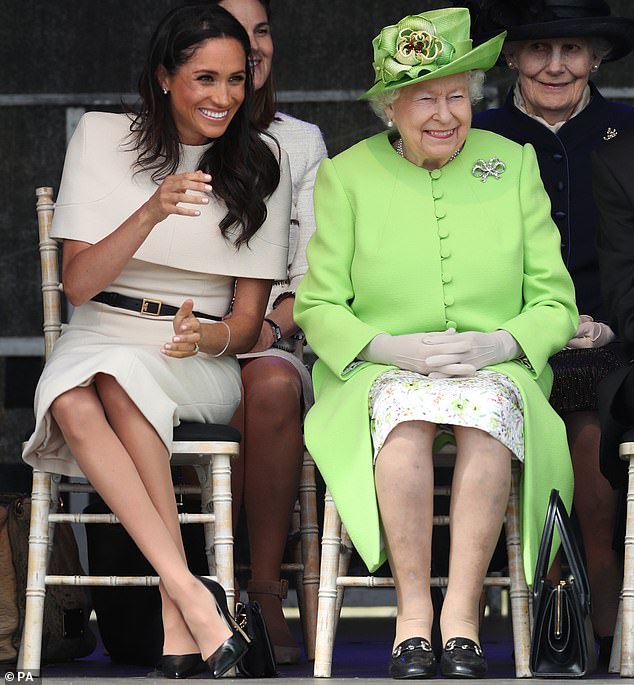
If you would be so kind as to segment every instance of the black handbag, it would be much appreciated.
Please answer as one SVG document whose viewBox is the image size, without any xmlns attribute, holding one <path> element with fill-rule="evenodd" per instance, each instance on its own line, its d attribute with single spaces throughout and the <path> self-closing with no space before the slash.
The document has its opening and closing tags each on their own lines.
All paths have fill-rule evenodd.
<svg viewBox="0 0 634 685">
<path fill-rule="evenodd" d="M 582 677 L 592 671 L 596 666 L 597 657 L 590 615 L 591 606 L 589 584 L 579 550 L 573 535 L 569 518 L 557 490 L 552 489 L 540 545 L 533 586 L 533 629 L 530 656 L 530 669 L 534 677 Z M 546 577 L 555 524 L 559 533 L 563 550 L 570 570 L 570 576 L 554 586 Z"/>
<path fill-rule="evenodd" d="M 237 664 L 237 670 L 242 676 L 250 678 L 264 678 L 277 676 L 277 666 L 273 649 L 270 638 L 259 603 L 255 601 L 247 603 L 238 602 L 236 606 L 236 621 L 248 636 L 251 641 L 247 652 Z"/>
</svg>

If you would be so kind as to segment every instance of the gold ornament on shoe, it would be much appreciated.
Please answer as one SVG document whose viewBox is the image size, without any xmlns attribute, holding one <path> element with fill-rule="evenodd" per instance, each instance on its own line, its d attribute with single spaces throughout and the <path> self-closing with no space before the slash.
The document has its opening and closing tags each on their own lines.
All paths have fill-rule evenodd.
<svg viewBox="0 0 634 685">
<path fill-rule="evenodd" d="M 506 168 L 505 163 L 495 157 L 488 160 L 488 162 L 482 159 L 477 159 L 472 168 L 472 175 L 485 183 L 491 175 L 499 181 L 501 174 L 505 172 Z"/>
<path fill-rule="evenodd" d="M 605 135 L 603 136 L 603 140 L 608 141 L 614 138 L 618 135 L 618 131 L 615 129 L 610 128 L 612 127 L 608 127 L 608 128 Z"/>
</svg>

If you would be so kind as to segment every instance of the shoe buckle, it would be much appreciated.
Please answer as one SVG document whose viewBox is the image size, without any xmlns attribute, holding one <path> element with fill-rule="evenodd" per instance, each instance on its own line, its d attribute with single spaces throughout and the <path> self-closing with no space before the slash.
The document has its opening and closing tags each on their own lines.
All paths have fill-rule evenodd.
<svg viewBox="0 0 634 685">
<path fill-rule="evenodd" d="M 426 652 L 431 652 L 432 650 L 431 646 L 425 641 L 421 640 L 419 644 L 411 644 L 405 647 L 399 644 L 392 654 L 393 658 L 399 658 L 402 654 L 404 652 L 412 651 L 419 648 Z"/>
</svg>

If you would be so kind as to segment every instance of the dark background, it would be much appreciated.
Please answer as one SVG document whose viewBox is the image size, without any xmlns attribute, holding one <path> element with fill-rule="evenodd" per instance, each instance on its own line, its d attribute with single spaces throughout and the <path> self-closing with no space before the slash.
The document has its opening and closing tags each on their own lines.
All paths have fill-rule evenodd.
<svg viewBox="0 0 634 685">
<path fill-rule="evenodd" d="M 59 184 L 68 131 L 84 109 L 119 111 L 118 102 L 134 93 L 148 38 L 162 15 L 176 3 L 171 0 L 34 0 L 2 0 L 0 31 L 0 309 L 0 464 L 20 461 L 20 445 L 32 422 L 32 393 L 42 362 L 37 352 L 37 337 L 41 337 L 41 306 L 34 193 L 35 186 Z M 320 125 L 331 156 L 382 128 L 365 103 L 355 103 L 354 98 L 373 83 L 371 40 L 384 25 L 395 23 L 405 15 L 448 5 L 444 1 L 424 0 L 273 0 L 273 26 L 276 51 L 274 67 L 283 111 Z M 606 96 L 634 104 L 634 59 L 632 55 L 616 63 L 603 65 L 594 79 Z M 491 70 L 487 80 L 487 105 L 495 105 L 502 99 L 512 79 L 504 67 Z M 634 18 L 634 3 L 614 0 L 611 4 L 613 14 Z"/>
</svg>

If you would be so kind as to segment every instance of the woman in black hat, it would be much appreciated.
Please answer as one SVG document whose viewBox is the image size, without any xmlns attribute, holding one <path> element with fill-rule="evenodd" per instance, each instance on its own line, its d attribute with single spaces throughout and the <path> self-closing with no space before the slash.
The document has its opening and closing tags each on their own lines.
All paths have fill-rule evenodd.
<svg viewBox="0 0 634 685">
<path fill-rule="evenodd" d="M 620 566 L 611 544 L 616 510 L 616 495 L 599 471 L 600 428 L 596 408 L 596 385 L 603 376 L 624 362 L 602 306 L 596 245 L 597 211 L 592 197 L 591 152 L 597 144 L 634 125 L 634 108 L 605 100 L 590 79 L 604 61 L 616 60 L 630 52 L 634 41 L 634 21 L 610 15 L 610 9 L 604 0 L 546 0 L 528 3 L 482 0 L 474 13 L 475 31 L 483 35 L 507 28 L 507 37 L 503 52 L 508 67 L 517 71 L 517 80 L 502 107 L 475 115 L 473 127 L 494 131 L 520 143 L 530 143 L 536 148 L 542 179 L 552 202 L 552 216 L 560 231 L 562 255 L 574 281 L 580 317 L 578 330 L 565 349 L 550 360 L 556 374 L 551 400 L 566 424 L 575 474 L 574 505 L 582 532 L 593 599 L 593 625 L 598 636 L 608 638 L 601 643 L 607 656 L 615 621 L 621 580 Z"/>
</svg>

